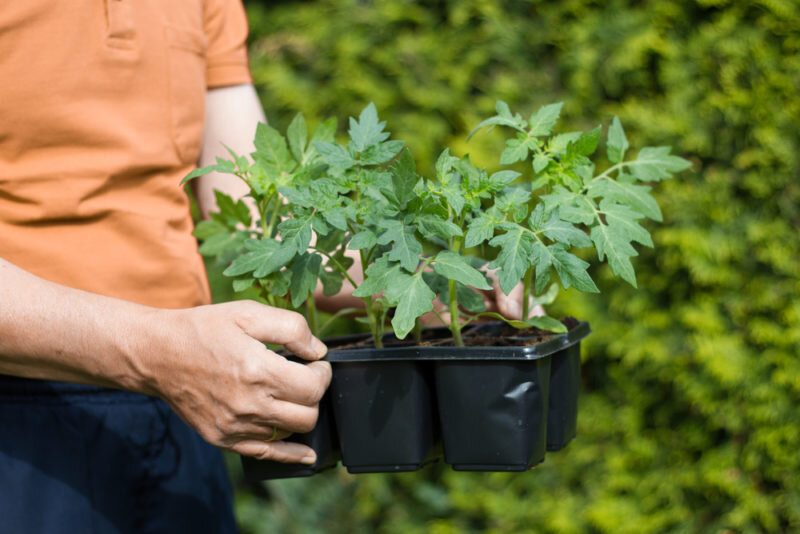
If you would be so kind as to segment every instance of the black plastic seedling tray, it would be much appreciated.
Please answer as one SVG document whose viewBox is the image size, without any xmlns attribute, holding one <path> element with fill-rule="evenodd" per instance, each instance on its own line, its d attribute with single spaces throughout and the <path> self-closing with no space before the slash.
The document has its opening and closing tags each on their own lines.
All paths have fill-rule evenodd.
<svg viewBox="0 0 800 534">
<path fill-rule="evenodd" d="M 326 339 L 330 349 L 326 359 L 333 365 L 333 378 L 326 400 L 331 405 L 321 409 L 317 427 L 310 433 L 290 438 L 307 444 L 316 450 L 320 460 L 316 466 L 289 466 L 272 462 L 244 460 L 246 477 L 251 480 L 311 475 L 334 465 L 340 449 L 342 462 L 351 473 L 411 471 L 442 458 L 456 470 L 501 471 L 524 471 L 543 461 L 546 451 L 560 450 L 575 436 L 580 369 L 580 343 L 591 331 L 587 322 L 578 322 L 567 334 L 554 335 L 531 346 L 452 347 L 435 345 L 437 339 L 449 336 L 446 329 L 433 330 L 424 346 L 396 340 L 390 335 L 385 336 L 383 349 L 353 347 L 369 336 L 360 335 Z M 494 335 L 502 330 L 502 325 L 488 324 L 475 327 L 480 334 Z"/>
</svg>

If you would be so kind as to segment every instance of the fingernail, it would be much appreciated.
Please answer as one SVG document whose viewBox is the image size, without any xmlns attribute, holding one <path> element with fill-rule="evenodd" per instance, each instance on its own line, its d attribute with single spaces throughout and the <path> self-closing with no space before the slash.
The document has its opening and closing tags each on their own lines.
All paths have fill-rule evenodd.
<svg viewBox="0 0 800 534">
<path fill-rule="evenodd" d="M 316 456 L 314 455 L 304 456 L 300 461 L 300 463 L 308 465 L 313 465 L 316 461 Z"/>
<path fill-rule="evenodd" d="M 327 352 L 327 347 L 322 341 L 315 337 L 312 337 L 312 348 L 313 352 L 321 359 Z"/>
</svg>

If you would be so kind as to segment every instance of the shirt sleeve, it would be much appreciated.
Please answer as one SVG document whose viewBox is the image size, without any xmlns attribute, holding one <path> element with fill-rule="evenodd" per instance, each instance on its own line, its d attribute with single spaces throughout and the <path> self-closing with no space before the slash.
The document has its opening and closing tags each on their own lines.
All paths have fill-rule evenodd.
<svg viewBox="0 0 800 534">
<path fill-rule="evenodd" d="M 204 0 L 204 28 L 208 41 L 206 60 L 206 77 L 207 87 L 211 88 L 252 83 L 247 50 L 248 23 L 246 13 L 241 0 Z"/>
</svg>

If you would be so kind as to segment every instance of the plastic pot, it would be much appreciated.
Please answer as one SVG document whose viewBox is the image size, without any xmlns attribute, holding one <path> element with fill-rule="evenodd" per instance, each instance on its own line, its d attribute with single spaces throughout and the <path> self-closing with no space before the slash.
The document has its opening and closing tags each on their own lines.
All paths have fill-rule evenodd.
<svg viewBox="0 0 800 534">
<path fill-rule="evenodd" d="M 580 386 L 580 344 L 575 344 L 554 354 L 551 359 L 550 390 L 547 431 L 547 451 L 557 451 L 563 448 L 576 436 L 578 409 L 578 398 Z"/>
<path fill-rule="evenodd" d="M 458 470 L 517 471 L 528 469 L 542 461 L 547 449 L 556 450 L 564 446 L 575 434 L 580 357 L 579 342 L 591 332 L 588 323 L 579 322 L 569 332 L 530 346 L 493 346 L 469 347 L 401 345 L 380 349 L 332 349 L 326 358 L 333 364 L 332 398 L 344 463 L 352 473 L 417 469 L 435 457 L 437 438 L 441 430 L 445 461 Z M 498 325 L 481 326 L 483 335 L 501 330 Z M 357 338 L 334 339 L 330 346 Z M 383 342 L 388 346 L 392 340 L 387 337 Z"/>
<path fill-rule="evenodd" d="M 530 361 L 439 361 L 436 365 L 436 378 L 439 411 L 441 420 L 445 461 L 456 470 L 485 471 L 523 471 L 543 461 L 546 450 L 547 418 L 550 369 L 550 357 L 543 357 Z"/>
<path fill-rule="evenodd" d="M 437 430 L 430 363 L 414 361 L 382 361 L 372 353 L 382 349 L 364 349 L 362 356 L 372 361 L 355 361 L 334 363 L 331 390 L 334 414 L 341 442 L 342 462 L 351 473 L 414 471 L 436 459 Z"/>
</svg>

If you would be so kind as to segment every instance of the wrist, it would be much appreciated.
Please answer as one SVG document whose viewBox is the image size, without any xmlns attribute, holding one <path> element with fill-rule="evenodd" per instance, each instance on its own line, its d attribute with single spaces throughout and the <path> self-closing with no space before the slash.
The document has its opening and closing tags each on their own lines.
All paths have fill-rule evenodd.
<svg viewBox="0 0 800 534">
<path fill-rule="evenodd" d="M 134 312 L 127 323 L 120 330 L 121 334 L 116 341 L 116 349 L 121 361 L 120 369 L 121 373 L 117 376 L 118 385 L 124 389 L 155 396 L 161 396 L 160 378 L 169 366 L 169 361 L 174 353 L 175 327 L 169 325 L 174 325 L 180 310 L 167 310 L 143 307 Z"/>
</svg>

